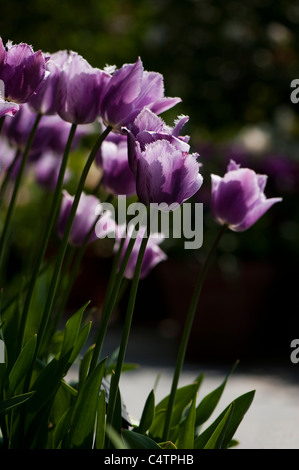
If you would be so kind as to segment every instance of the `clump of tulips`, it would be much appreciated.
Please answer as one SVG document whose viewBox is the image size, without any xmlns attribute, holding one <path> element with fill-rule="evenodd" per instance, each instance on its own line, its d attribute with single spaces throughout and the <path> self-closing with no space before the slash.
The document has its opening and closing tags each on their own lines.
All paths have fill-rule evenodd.
<svg viewBox="0 0 299 470">
<path fill-rule="evenodd" d="M 212 175 L 211 212 L 221 229 L 199 273 L 194 292 L 185 313 L 185 323 L 178 350 L 171 391 L 160 403 L 156 403 L 154 390 L 150 390 L 142 414 L 134 424 L 122 411 L 120 377 L 124 367 L 139 281 L 167 257 L 162 247 L 164 233 L 151 233 L 148 225 L 151 204 L 162 205 L 165 211 L 181 206 L 192 199 L 204 183 L 198 154 L 191 151 L 189 136 L 180 134 L 189 117 L 181 114 L 171 127 L 159 116 L 182 100 L 165 96 L 163 75 L 145 71 L 140 57 L 134 63 L 116 67 L 94 68 L 76 52 L 63 50 L 55 53 L 36 52 L 27 44 L 4 44 L 0 38 L 0 133 L 1 191 L 0 273 L 2 293 L 0 312 L 0 337 L 5 357 L 0 366 L 0 424 L 2 448 L 63 449 L 87 448 L 92 449 L 210 449 L 231 447 L 235 433 L 254 397 L 254 390 L 236 398 L 208 427 L 203 427 L 216 408 L 231 372 L 217 388 L 198 403 L 196 398 L 204 375 L 198 375 L 191 385 L 178 387 L 189 338 L 203 283 L 220 238 L 226 230 L 243 231 L 249 229 L 279 198 L 267 199 L 264 193 L 267 177 L 231 161 L 223 177 Z M 36 247 L 32 268 L 17 292 L 12 295 L 6 273 L 10 236 L 21 191 L 31 170 L 35 174 L 36 182 L 48 190 L 49 206 L 41 232 L 36 237 Z M 106 235 L 113 241 L 113 262 L 99 324 L 94 334 L 86 312 L 89 300 L 61 326 L 64 321 L 64 306 L 80 265 L 86 247 Z M 130 290 L 120 345 L 111 368 L 111 358 L 102 357 L 103 343 L 125 279 L 129 281 Z M 116 196 L 128 196 L 145 209 L 136 227 L 129 218 L 120 225 L 106 207 L 107 199 L 115 200 Z M 87 135 L 94 143 L 75 182 L 73 195 L 65 188 L 72 175 L 68 158 Z M 34 303 L 47 262 L 46 255 L 53 232 L 57 234 L 59 242 L 41 297 L 42 308 L 36 311 Z M 101 180 L 92 191 L 85 185 L 93 164 L 101 171 Z M 75 361 L 79 361 L 78 380 L 69 384 L 65 378 Z M 73 254 L 71 275 L 65 278 L 69 251 Z M 99 187 L 107 195 L 106 200 L 99 200 Z"/>
</svg>

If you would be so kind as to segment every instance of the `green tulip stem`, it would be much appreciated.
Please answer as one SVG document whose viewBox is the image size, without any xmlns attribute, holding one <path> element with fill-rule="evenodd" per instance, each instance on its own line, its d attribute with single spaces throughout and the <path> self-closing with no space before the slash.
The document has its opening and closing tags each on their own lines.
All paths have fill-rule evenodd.
<svg viewBox="0 0 299 470">
<path fill-rule="evenodd" d="M 11 175 L 15 166 L 16 163 L 19 158 L 21 153 L 19 149 L 17 149 L 13 160 L 6 171 L 5 176 L 2 183 L 0 191 L 0 204 L 2 204 L 4 199 L 6 189 L 11 177 Z"/>
<path fill-rule="evenodd" d="M 23 308 L 19 333 L 19 342 L 18 340 L 19 350 L 21 350 L 24 338 L 25 328 L 29 310 L 32 297 L 40 269 L 41 264 L 43 260 L 51 233 L 57 216 L 61 200 L 61 194 L 70 151 L 73 140 L 76 132 L 77 126 L 76 124 L 72 124 L 69 134 L 64 153 L 61 164 L 56 186 L 48 219 L 43 235 L 43 236 L 38 254 L 34 264 L 33 270 Z"/>
<path fill-rule="evenodd" d="M 183 331 L 179 347 L 175 369 L 173 377 L 172 385 L 167 408 L 164 426 L 163 437 L 163 442 L 165 442 L 169 439 L 169 435 L 171 424 L 172 413 L 175 401 L 176 393 L 181 372 L 183 365 L 193 323 L 198 304 L 199 299 L 203 284 L 212 258 L 216 250 L 218 244 L 227 227 L 226 225 L 223 225 L 210 249 L 210 250 L 199 274 L 192 296 Z"/>
<path fill-rule="evenodd" d="M 89 155 L 81 174 L 69 215 L 64 233 L 58 251 L 56 261 L 48 294 L 37 338 L 37 354 L 42 342 L 49 320 L 55 297 L 56 292 L 58 285 L 62 266 L 72 226 L 83 190 L 90 169 L 98 151 L 102 143 L 112 129 L 109 125 L 99 137 Z"/>
<path fill-rule="evenodd" d="M 119 265 L 120 260 L 125 240 L 125 237 L 122 237 L 121 242 L 113 264 L 108 285 L 103 308 L 101 317 L 101 321 L 97 333 L 94 350 L 89 371 L 90 375 L 96 366 L 101 353 L 109 322 L 118 298 L 119 291 L 122 283 L 124 273 L 135 242 L 135 238 L 131 238 L 126 249 L 120 268 Z"/>
<path fill-rule="evenodd" d="M 117 362 L 115 372 L 112 376 L 111 381 L 109 397 L 107 415 L 107 422 L 112 425 L 113 421 L 115 407 L 119 384 L 122 369 L 127 348 L 134 310 L 142 264 L 149 236 L 144 235 L 140 247 L 135 269 L 131 287 L 125 319 Z"/>
</svg>

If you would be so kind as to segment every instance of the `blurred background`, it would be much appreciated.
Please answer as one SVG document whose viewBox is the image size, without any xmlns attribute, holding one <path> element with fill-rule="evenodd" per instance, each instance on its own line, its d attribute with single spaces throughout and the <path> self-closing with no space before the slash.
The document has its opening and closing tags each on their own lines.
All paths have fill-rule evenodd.
<svg viewBox="0 0 299 470">
<path fill-rule="evenodd" d="M 219 363 L 240 360 L 245 364 L 290 365 L 290 340 L 299 337 L 298 302 L 299 216 L 298 192 L 299 188 L 299 105 L 291 102 L 291 81 L 299 77 L 299 4 L 294 0 L 252 0 L 219 2 L 207 0 L 111 0 L 25 1 L 11 0 L 1 4 L 0 33 L 3 41 L 25 42 L 46 52 L 54 52 L 61 49 L 71 49 L 78 52 L 94 66 L 102 68 L 107 64 L 119 67 L 124 63 L 135 62 L 140 55 L 145 69 L 164 74 L 165 96 L 180 96 L 183 102 L 162 116 L 170 126 L 179 114 L 191 116 L 185 130 L 190 137 L 192 150 L 200 153 L 205 182 L 196 199 L 204 204 L 204 240 L 202 248 L 196 252 L 182 249 L 182 245 L 169 240 L 163 245 L 169 259 L 160 264 L 141 282 L 133 327 L 147 332 L 150 342 L 177 345 L 195 278 L 206 252 L 218 229 L 209 212 L 210 172 L 223 175 L 230 158 L 261 173 L 269 174 L 266 196 L 283 196 L 283 203 L 276 204 L 250 231 L 238 234 L 229 231 L 222 239 L 217 256 L 205 284 L 187 355 L 189 362 Z M 89 297 L 96 308 L 100 303 L 112 259 L 94 244 L 89 248 L 68 305 L 69 310 L 82 306 Z M 112 329 L 121 326 L 126 292 L 114 319 Z M 25 245 L 26 234 L 16 240 L 15 259 L 16 264 Z"/>
</svg>

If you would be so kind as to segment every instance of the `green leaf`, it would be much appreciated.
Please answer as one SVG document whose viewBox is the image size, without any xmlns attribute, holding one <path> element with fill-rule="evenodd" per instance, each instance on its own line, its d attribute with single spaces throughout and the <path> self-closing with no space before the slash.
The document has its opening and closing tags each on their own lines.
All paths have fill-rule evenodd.
<svg viewBox="0 0 299 470">
<path fill-rule="evenodd" d="M 66 436 L 69 431 L 71 424 L 72 413 L 73 411 L 71 407 L 65 411 L 57 425 L 54 432 L 53 443 L 53 445 L 55 449 L 60 447 L 61 446 L 61 442 Z"/>
<path fill-rule="evenodd" d="M 122 407 L 121 396 L 119 386 L 117 392 L 116 400 L 113 417 L 112 423 L 111 423 L 114 429 L 119 433 L 120 433 L 122 425 Z"/>
<path fill-rule="evenodd" d="M 70 356 L 73 349 L 76 343 L 80 328 L 83 314 L 89 302 L 88 302 L 80 309 L 67 321 L 64 332 L 64 337 L 61 350 L 60 357 L 62 358 L 66 355 Z"/>
<path fill-rule="evenodd" d="M 106 433 L 108 438 L 113 445 L 115 449 L 128 449 L 121 435 L 108 423 L 106 423 Z"/>
<path fill-rule="evenodd" d="M 252 402 L 254 397 L 255 391 L 250 391 L 234 400 L 234 407 L 222 444 L 222 448 L 227 448 L 231 441 L 237 429 L 245 414 L 248 410 Z M 223 418 L 229 408 L 230 404 L 209 427 L 195 439 L 194 448 L 197 449 L 203 449 L 207 443 L 220 422 Z"/>
<path fill-rule="evenodd" d="M 179 435 L 177 440 L 175 444 L 178 449 L 193 449 L 194 441 L 195 424 L 196 412 L 196 399 L 194 398 L 189 409 L 186 417 L 182 424 L 179 427 Z"/>
<path fill-rule="evenodd" d="M 227 448 L 232 440 L 236 431 L 244 417 L 244 416 L 250 407 L 255 395 L 255 389 L 241 396 L 234 401 L 234 409 L 226 432 L 223 441 L 222 448 Z"/>
<path fill-rule="evenodd" d="M 73 415 L 70 435 L 69 448 L 92 448 L 93 439 L 95 427 L 95 422 L 98 406 L 98 398 L 104 371 L 105 360 L 100 362 L 83 385 L 82 389 L 79 391 Z"/>
<path fill-rule="evenodd" d="M 35 390 L 35 395 L 30 404 L 30 410 L 32 414 L 36 414 L 43 406 L 51 401 L 55 395 L 61 383 L 61 381 L 66 371 L 66 366 L 68 359 L 66 356 L 64 361 L 58 360 L 56 356 L 49 362 L 39 375 L 31 387 L 31 390 Z"/>
<path fill-rule="evenodd" d="M 82 327 L 78 334 L 76 343 L 75 344 L 69 360 L 69 365 L 73 364 L 83 347 L 89 335 L 89 334 L 91 327 L 92 322 L 88 323 Z"/>
<path fill-rule="evenodd" d="M 79 388 L 81 388 L 81 387 L 85 381 L 88 375 L 88 373 L 95 346 L 95 344 L 92 344 L 88 349 L 84 355 L 80 363 L 79 372 Z"/>
<path fill-rule="evenodd" d="M 216 407 L 222 395 L 229 377 L 234 370 L 238 362 L 236 362 L 233 367 L 220 386 L 210 393 L 204 397 L 197 407 L 196 412 L 196 427 L 199 427 L 209 419 Z"/>
<path fill-rule="evenodd" d="M 56 393 L 53 402 L 50 414 L 50 421 L 55 429 L 65 412 L 67 410 L 73 407 L 75 403 L 78 393 L 77 391 L 63 380 L 62 380 Z"/>
<path fill-rule="evenodd" d="M 17 387 L 24 378 L 31 364 L 33 359 L 36 346 L 37 338 L 35 334 L 26 344 L 21 351 L 9 375 L 9 383 L 7 393 L 7 397 L 11 397 L 15 391 Z"/>
<path fill-rule="evenodd" d="M 103 389 L 98 399 L 97 420 L 96 428 L 95 449 L 102 449 L 104 448 L 105 440 L 106 418 L 105 420 L 106 414 L 106 401 L 105 392 Z"/>
<path fill-rule="evenodd" d="M 221 448 L 224 436 L 233 411 L 234 403 L 232 403 L 229 407 L 227 411 L 224 415 L 222 419 L 212 434 L 205 446 L 204 449 L 219 449 Z"/>
<path fill-rule="evenodd" d="M 171 423 L 171 428 L 177 427 L 180 423 L 184 412 L 190 403 L 196 396 L 198 390 L 203 379 L 203 374 L 201 374 L 194 383 L 185 386 L 178 389 L 176 393 L 175 401 L 173 411 Z M 152 424 L 149 430 L 150 435 L 156 440 L 160 440 L 162 436 L 167 406 L 169 399 L 169 394 L 156 407 L 155 412 L 155 416 Z M 172 436 L 170 436 L 170 440 L 174 440 Z"/>
<path fill-rule="evenodd" d="M 122 430 L 122 435 L 124 440 L 127 445 L 128 448 L 133 449 L 160 449 L 160 446 L 154 441 L 147 436 L 142 434 L 139 434 L 129 430 Z"/>
<path fill-rule="evenodd" d="M 153 389 L 148 396 L 143 410 L 139 425 L 135 430 L 137 432 L 143 434 L 147 433 L 146 432 L 150 427 L 153 421 L 155 413 L 155 397 Z"/>
<path fill-rule="evenodd" d="M 0 415 L 4 415 L 5 414 L 14 408 L 22 404 L 30 399 L 34 394 L 34 392 L 29 392 L 24 394 L 15 396 L 0 402 Z"/>
</svg>

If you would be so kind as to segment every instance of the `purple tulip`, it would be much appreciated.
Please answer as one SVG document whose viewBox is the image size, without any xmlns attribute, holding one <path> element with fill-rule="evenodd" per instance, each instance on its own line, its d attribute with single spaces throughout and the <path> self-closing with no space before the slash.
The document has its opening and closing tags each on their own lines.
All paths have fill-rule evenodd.
<svg viewBox="0 0 299 470">
<path fill-rule="evenodd" d="M 4 48 L 2 40 L 0 37 L 0 79 L 4 82 L 5 88 L 5 98 L 16 103 L 24 103 L 28 101 L 33 94 L 37 91 L 44 79 L 46 71 L 46 59 L 41 50 L 34 52 L 32 48 L 27 44 L 22 43 L 17 45 L 14 45 L 9 41 Z"/>
<path fill-rule="evenodd" d="M 55 59 L 55 55 L 50 56 L 50 57 L 46 65 L 46 69 L 47 73 L 37 93 L 32 96 L 29 101 L 29 104 L 33 111 L 41 114 L 52 115 L 56 113 L 56 98 L 58 82 L 60 70 L 58 65 Z"/>
<path fill-rule="evenodd" d="M 181 98 L 168 98 L 164 96 L 164 90 L 163 77 L 160 73 L 144 71 L 143 65 L 140 58 L 133 64 L 126 64 L 114 72 L 111 78 L 107 81 L 101 101 L 100 106 L 100 114 L 105 124 L 113 127 L 115 131 L 120 131 L 123 126 L 129 126 L 144 107 L 151 109 L 154 113 L 159 114 L 169 109 L 181 101 Z"/>
<path fill-rule="evenodd" d="M 103 170 L 102 182 L 103 186 L 110 192 L 115 195 L 125 195 L 130 196 L 136 194 L 136 185 L 135 178 L 130 168 L 128 160 L 128 156 L 127 137 L 124 135 L 113 133 L 106 138 L 96 156 L 96 163 Z"/>
<path fill-rule="evenodd" d="M 11 102 L 9 101 L 5 101 L 2 96 L 1 89 L 0 90 L 0 118 L 4 116 L 9 116 L 13 117 L 18 111 L 19 109 L 19 105 L 16 103 Z"/>
<path fill-rule="evenodd" d="M 99 200 L 93 195 L 88 195 L 83 192 L 81 196 L 71 230 L 69 239 L 69 243 L 74 246 L 78 246 L 82 245 L 87 235 L 96 221 L 98 217 L 99 204 L 100 204 Z M 74 199 L 66 190 L 64 190 L 58 222 L 57 231 L 60 238 L 62 238 L 66 228 L 67 222 Z M 90 234 L 89 243 L 94 242 L 97 238 L 95 230 Z"/>
<path fill-rule="evenodd" d="M 34 165 L 34 169 L 37 183 L 52 192 L 56 187 L 61 163 L 61 155 L 50 151 L 47 151 L 40 156 L 37 160 Z M 64 180 L 64 184 L 68 181 L 70 177 L 70 173 L 69 169 L 66 169 Z"/>
<path fill-rule="evenodd" d="M 71 124 L 65 121 L 56 115 L 50 116 L 45 115 L 41 119 L 33 140 L 30 151 L 30 155 L 34 155 L 42 151 L 51 150 L 62 154 L 65 148 L 71 126 Z M 20 105 L 20 109 L 16 116 L 12 119 L 5 120 L 3 125 L 2 132 L 7 138 L 12 145 L 17 147 L 23 152 L 27 142 L 34 123 L 36 118 L 36 113 L 32 111 L 28 103 Z M 78 126 L 72 148 L 76 147 L 83 136 L 91 130 L 89 125 Z"/>
<path fill-rule="evenodd" d="M 163 234 L 151 234 L 148 240 L 141 268 L 140 279 L 145 278 L 156 265 L 167 259 L 167 255 L 165 253 L 159 246 L 164 239 Z M 132 279 L 135 271 L 138 255 L 142 240 L 146 230 L 146 226 L 141 226 L 139 230 L 130 256 L 123 276 L 128 279 Z M 114 248 L 116 253 L 119 248 L 122 237 L 126 236 L 126 238 L 122 250 L 122 254 L 120 260 L 120 264 L 122 261 L 124 256 L 134 229 L 131 225 L 126 232 L 126 226 L 118 226 L 116 232 L 116 240 Z"/>
<path fill-rule="evenodd" d="M 129 164 L 134 174 L 137 170 L 137 162 L 140 151 L 145 151 L 146 145 L 154 142 L 158 140 L 167 140 L 177 148 L 183 152 L 189 152 L 190 148 L 189 141 L 189 136 L 180 136 L 180 132 L 184 125 L 189 120 L 189 116 L 179 116 L 175 123 L 174 127 L 167 126 L 162 118 L 157 115 L 147 108 L 144 108 L 135 119 L 130 128 L 124 128 L 128 136 L 128 144 L 129 154 L 128 152 Z"/>
<path fill-rule="evenodd" d="M 146 108 L 140 112 L 129 128 L 124 128 L 128 136 L 128 155 L 130 167 L 136 178 L 136 187 L 139 200 L 147 205 L 151 203 L 181 204 L 195 194 L 201 187 L 203 179 L 199 172 L 200 164 L 197 160 L 198 153 L 190 154 L 189 136 L 179 136 L 182 126 L 188 121 L 188 116 L 181 116 L 176 120 L 174 128 L 167 126 L 162 119 Z"/>
<path fill-rule="evenodd" d="M 223 178 L 213 174 L 211 176 L 212 186 L 211 209 L 216 220 L 223 225 L 227 224 L 232 231 L 243 231 L 249 228 L 274 204 L 282 200 L 282 198 L 273 198 L 267 199 L 264 193 L 265 186 L 267 181 L 267 176 L 256 174 L 253 170 L 246 168 L 242 168 L 232 160 L 231 160 L 227 168 L 227 172 Z"/>
<path fill-rule="evenodd" d="M 27 104 L 20 104 L 19 110 L 14 119 L 5 119 L 2 130 L 2 134 L 5 135 L 11 144 L 12 145 L 18 147 L 22 151 L 24 151 L 27 142 L 31 131 L 33 126 L 36 119 L 36 114 L 32 112 Z"/>
<path fill-rule="evenodd" d="M 56 109 L 61 118 L 68 122 L 75 124 L 82 124 L 93 123 L 97 118 L 99 114 L 99 104 L 105 82 L 111 78 L 109 74 L 91 66 L 86 60 L 75 52 L 71 51 L 68 56 L 68 60 L 64 62 L 59 76 L 57 94 Z"/>
<path fill-rule="evenodd" d="M 192 154 L 182 151 L 166 140 L 158 140 L 145 146 L 145 150 L 140 152 L 137 164 L 136 182 L 137 192 L 140 201 L 147 205 L 154 203 L 160 204 L 164 203 L 168 205 L 177 204 L 181 204 L 194 195 L 201 187 L 203 179 L 199 171 L 200 164 L 197 161 L 198 154 Z"/>
</svg>

